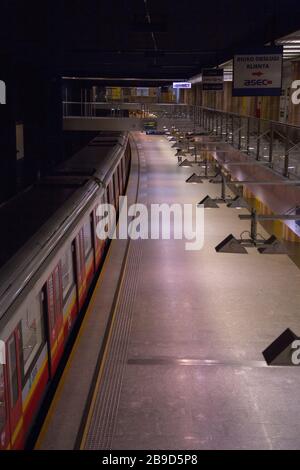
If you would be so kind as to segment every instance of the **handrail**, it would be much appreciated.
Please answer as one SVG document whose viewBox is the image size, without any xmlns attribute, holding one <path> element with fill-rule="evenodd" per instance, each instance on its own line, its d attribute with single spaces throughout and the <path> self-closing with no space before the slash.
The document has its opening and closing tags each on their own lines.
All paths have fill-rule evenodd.
<svg viewBox="0 0 300 470">
<path fill-rule="evenodd" d="M 246 119 L 258 120 L 270 123 L 276 124 L 276 125 L 292 127 L 300 130 L 300 126 L 298 126 L 294 124 L 287 123 L 283 123 L 283 122 L 270 119 L 260 118 L 255 116 L 247 115 L 243 115 L 236 113 L 226 111 L 212 108 L 195 105 L 190 105 L 204 110 L 210 112 L 220 113 L 239 118 Z"/>
</svg>

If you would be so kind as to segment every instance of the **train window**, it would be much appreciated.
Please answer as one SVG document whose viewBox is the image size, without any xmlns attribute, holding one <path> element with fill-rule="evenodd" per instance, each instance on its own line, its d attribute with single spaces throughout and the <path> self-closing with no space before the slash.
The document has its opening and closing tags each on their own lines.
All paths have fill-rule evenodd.
<svg viewBox="0 0 300 470">
<path fill-rule="evenodd" d="M 113 178 L 114 183 L 115 199 L 115 200 L 118 205 L 118 201 L 117 199 L 119 194 L 119 190 L 118 181 L 117 173 L 114 173 Z"/>
<path fill-rule="evenodd" d="M 119 185 L 120 193 L 123 194 L 123 186 L 122 171 L 122 167 L 121 162 L 118 167 L 118 175 Z"/>
<path fill-rule="evenodd" d="M 62 269 L 62 283 L 63 295 L 63 299 L 64 301 L 67 297 L 70 289 L 74 284 L 74 276 L 73 257 L 71 245 L 67 250 L 63 256 L 61 261 Z"/>
<path fill-rule="evenodd" d="M 109 204 L 107 201 L 107 193 L 106 193 L 101 200 L 100 204 L 96 208 L 95 215 L 96 213 L 96 227 L 102 222 L 103 218 L 106 218 L 108 213 L 107 211 L 104 211 L 104 216 L 101 216 L 97 214 L 97 210 L 100 205 Z M 107 223 L 104 228 L 104 230 L 107 234 L 109 230 L 109 224 Z M 101 244 L 102 242 L 102 240 L 97 236 L 96 235 L 97 243 Z M 96 233 L 97 235 L 97 230 Z"/>
<path fill-rule="evenodd" d="M 24 375 L 26 374 L 34 360 L 40 348 L 44 341 L 44 327 L 43 318 L 42 301 L 40 295 L 35 299 L 35 302 L 31 302 L 30 305 L 26 309 L 21 323 L 22 331 L 23 358 L 24 364 Z"/>
<path fill-rule="evenodd" d="M 114 183 L 113 178 L 112 178 L 109 184 L 109 203 L 113 205 L 114 205 L 115 200 L 114 189 Z"/>
<path fill-rule="evenodd" d="M 122 161 L 122 167 L 123 179 L 125 180 L 126 171 L 126 167 L 125 156 L 123 156 Z"/>
<path fill-rule="evenodd" d="M 0 433 L 3 429 L 6 421 L 5 400 L 5 395 L 4 372 L 4 366 L 0 364 Z"/>
<path fill-rule="evenodd" d="M 85 257 L 87 257 L 90 252 L 92 248 L 92 243 L 91 224 L 89 220 L 88 222 L 84 224 L 83 229 L 84 247 Z"/>
<path fill-rule="evenodd" d="M 11 406 L 13 408 L 17 402 L 19 393 L 18 392 L 18 386 L 19 388 L 18 380 L 17 359 L 16 350 L 16 346 L 15 337 L 13 336 L 9 339 L 8 345 L 9 367 L 10 384 Z"/>
</svg>

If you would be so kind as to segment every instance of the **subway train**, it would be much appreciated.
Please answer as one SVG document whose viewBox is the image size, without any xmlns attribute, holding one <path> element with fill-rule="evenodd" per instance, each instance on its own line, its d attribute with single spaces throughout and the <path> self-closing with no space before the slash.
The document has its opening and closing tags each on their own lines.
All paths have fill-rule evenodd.
<svg viewBox="0 0 300 470">
<path fill-rule="evenodd" d="M 109 242 L 98 239 L 96 235 L 97 216 L 96 211 L 98 203 L 113 203 L 118 211 L 118 197 L 125 193 L 131 160 L 130 139 L 127 133 L 101 132 L 88 145 L 46 177 L 17 197 L 0 207 L 2 226 L 0 241 L 2 248 L 0 256 L 0 343 L 1 348 L 0 379 L 0 450 L 23 449 L 26 445 L 46 393 L 54 377 L 75 324 L 81 313 L 92 283 L 99 273 Z"/>
</svg>

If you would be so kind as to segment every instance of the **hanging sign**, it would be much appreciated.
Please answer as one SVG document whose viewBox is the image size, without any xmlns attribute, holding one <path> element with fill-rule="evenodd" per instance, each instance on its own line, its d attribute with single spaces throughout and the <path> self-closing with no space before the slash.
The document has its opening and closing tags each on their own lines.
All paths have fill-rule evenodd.
<svg viewBox="0 0 300 470">
<path fill-rule="evenodd" d="M 224 70 L 222 69 L 203 69 L 202 72 L 202 89 L 205 91 L 222 91 L 223 89 L 224 77 Z"/>
<path fill-rule="evenodd" d="M 233 79 L 233 96 L 281 96 L 282 80 L 283 47 L 265 47 L 256 52 L 238 54 L 234 56 Z"/>
</svg>

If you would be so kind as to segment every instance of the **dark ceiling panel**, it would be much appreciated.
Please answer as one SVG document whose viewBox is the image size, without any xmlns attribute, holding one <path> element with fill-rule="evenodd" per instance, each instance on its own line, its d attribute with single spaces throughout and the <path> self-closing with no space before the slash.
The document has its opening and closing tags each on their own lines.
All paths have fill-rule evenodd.
<svg viewBox="0 0 300 470">
<path fill-rule="evenodd" d="M 300 0 L 253 0 L 249 3 L 238 0 L 216 0 L 212 1 L 188 0 L 182 2 L 167 0 L 64 0 L 58 1 L 42 0 L 3 0 L 1 33 L 2 49 L 12 50 L 18 59 L 25 61 L 39 63 L 64 75 L 72 74 L 89 76 L 130 77 L 157 78 L 188 78 L 201 71 L 202 67 L 216 65 L 229 58 L 237 48 L 265 43 L 300 28 Z"/>
</svg>

